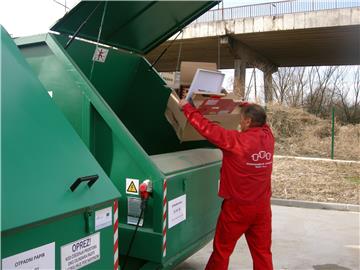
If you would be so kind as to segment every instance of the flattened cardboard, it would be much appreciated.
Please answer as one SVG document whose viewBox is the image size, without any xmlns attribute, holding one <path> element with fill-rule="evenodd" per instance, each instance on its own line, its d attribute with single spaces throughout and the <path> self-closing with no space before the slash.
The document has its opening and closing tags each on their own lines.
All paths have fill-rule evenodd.
<svg viewBox="0 0 360 270">
<path fill-rule="evenodd" d="M 225 107 L 229 106 L 229 104 L 235 103 L 234 108 L 228 113 L 220 113 L 224 109 L 219 106 L 219 108 L 211 110 L 211 114 L 204 114 L 205 117 L 211 121 L 219 124 L 223 127 L 227 129 L 232 129 L 237 130 L 239 125 L 240 113 L 240 108 L 237 104 L 238 101 L 231 99 L 227 99 L 225 94 L 218 94 L 218 95 L 194 93 L 193 97 L 192 99 L 195 107 L 198 108 L 205 102 L 210 99 L 219 98 L 217 99 L 229 100 L 223 103 L 227 105 Z M 180 141 L 192 141 L 205 140 L 191 125 L 187 120 L 183 113 L 180 109 L 178 104 L 180 100 L 174 90 L 170 96 L 168 101 L 167 108 L 165 112 L 165 116 L 174 129 Z M 213 112 L 217 110 L 218 110 L 218 114 Z"/>
</svg>

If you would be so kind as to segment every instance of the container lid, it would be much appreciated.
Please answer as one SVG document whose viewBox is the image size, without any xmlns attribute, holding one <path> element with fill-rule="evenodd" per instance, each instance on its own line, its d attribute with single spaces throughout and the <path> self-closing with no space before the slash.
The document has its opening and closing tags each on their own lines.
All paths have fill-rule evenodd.
<svg viewBox="0 0 360 270">
<path fill-rule="evenodd" d="M 1 139 L 1 151 L 2 155 L 1 164 L 2 172 L 1 205 L 2 209 L 1 218 L 1 230 L 5 231 L 44 220 L 118 198 L 120 194 L 62 113 L 56 106 L 39 80 L 36 76 L 7 32 L 0 25 L 1 37 L 2 66 L 7 67 L 2 70 L 2 102 L 1 115 L 2 119 Z M 86 182 L 81 183 L 73 192 L 69 189 L 77 178 L 91 175 L 99 175 L 98 180 L 89 188 Z"/>
<path fill-rule="evenodd" d="M 220 150 L 216 149 L 207 149 L 195 149 L 164 154 L 154 155 L 150 156 L 152 160 L 165 175 L 169 175 L 183 171 L 192 169 L 211 164 L 221 162 L 222 154 Z"/>
<path fill-rule="evenodd" d="M 205 12 L 210 9 L 218 3 L 218 1 L 82 1 L 71 10 L 52 27 L 51 30 L 64 34 L 74 35 L 84 21 L 88 20 L 77 34 L 78 37 L 94 41 L 98 40 L 99 29 L 104 15 L 100 40 L 101 43 L 139 53 L 145 54 L 152 50 Z"/>
</svg>

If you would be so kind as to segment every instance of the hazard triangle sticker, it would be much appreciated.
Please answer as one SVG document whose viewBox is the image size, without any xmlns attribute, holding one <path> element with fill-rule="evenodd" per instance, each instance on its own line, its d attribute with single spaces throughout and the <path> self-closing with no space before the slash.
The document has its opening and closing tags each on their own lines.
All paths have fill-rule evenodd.
<svg viewBox="0 0 360 270">
<path fill-rule="evenodd" d="M 137 190 L 135 185 L 133 181 L 132 181 L 127 189 L 127 192 L 132 193 L 137 193 Z"/>
<path fill-rule="evenodd" d="M 129 194 L 134 194 L 138 195 L 139 193 L 139 180 L 137 179 L 133 179 L 127 178 L 126 181 L 126 193 Z"/>
</svg>

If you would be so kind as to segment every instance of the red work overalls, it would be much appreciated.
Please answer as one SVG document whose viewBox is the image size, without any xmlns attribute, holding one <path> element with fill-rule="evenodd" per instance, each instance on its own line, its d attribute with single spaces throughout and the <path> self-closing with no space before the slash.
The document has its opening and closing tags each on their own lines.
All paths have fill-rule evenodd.
<svg viewBox="0 0 360 270">
<path fill-rule="evenodd" d="M 254 127 L 242 132 L 235 130 L 227 130 L 203 117 L 196 109 L 187 103 L 182 109 L 188 120 L 197 131 L 209 141 L 221 149 L 223 153 L 219 193 L 218 195 L 224 199 L 218 220 L 213 245 L 213 251 L 205 270 L 220 270 L 228 268 L 229 258 L 238 240 L 244 233 L 253 259 L 253 269 L 258 270 L 266 270 L 273 269 L 271 247 L 271 210 L 270 206 L 271 188 L 271 177 L 274 147 L 274 138 L 270 128 L 267 124 L 260 127 Z"/>
</svg>

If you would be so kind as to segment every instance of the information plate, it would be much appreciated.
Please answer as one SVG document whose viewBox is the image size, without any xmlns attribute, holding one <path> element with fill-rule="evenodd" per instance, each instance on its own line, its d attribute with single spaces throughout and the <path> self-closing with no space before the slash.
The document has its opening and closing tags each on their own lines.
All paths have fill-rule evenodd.
<svg viewBox="0 0 360 270">
<path fill-rule="evenodd" d="M 39 270 L 50 269 L 55 269 L 55 242 L 54 242 L 20 253 L 14 255 L 3 259 L 2 262 L 2 270 L 19 269 L 35 269 Z"/>
<path fill-rule="evenodd" d="M 61 269 L 70 270 L 74 270 L 79 269 L 96 261 L 100 259 L 100 232 L 99 232 L 78 240 L 68 244 L 61 247 Z"/>
</svg>

